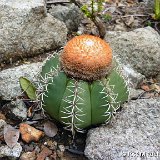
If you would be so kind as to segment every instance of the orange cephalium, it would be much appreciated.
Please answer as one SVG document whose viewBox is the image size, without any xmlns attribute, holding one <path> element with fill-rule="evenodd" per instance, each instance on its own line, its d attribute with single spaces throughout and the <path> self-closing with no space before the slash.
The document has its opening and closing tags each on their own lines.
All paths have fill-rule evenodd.
<svg viewBox="0 0 160 160">
<path fill-rule="evenodd" d="M 68 42 L 64 48 L 62 53 L 60 59 L 62 66 L 62 68 L 66 74 L 72 77 L 84 80 L 91 81 L 105 77 L 109 72 L 111 68 L 112 64 L 112 51 L 108 43 L 98 37 L 97 37 L 90 35 L 80 35 L 82 36 L 77 36 L 72 39 Z"/>
</svg>

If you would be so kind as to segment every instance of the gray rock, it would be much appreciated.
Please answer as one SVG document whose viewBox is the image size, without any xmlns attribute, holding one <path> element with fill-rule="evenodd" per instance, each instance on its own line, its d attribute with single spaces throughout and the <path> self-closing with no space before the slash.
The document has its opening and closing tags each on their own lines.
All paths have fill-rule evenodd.
<svg viewBox="0 0 160 160">
<path fill-rule="evenodd" d="M 12 110 L 12 112 L 15 116 L 16 117 L 19 119 L 23 120 L 27 118 L 27 108 L 24 102 L 20 99 L 16 99 L 15 106 Z"/>
<path fill-rule="evenodd" d="M 138 99 L 139 96 L 144 93 L 144 90 L 131 88 L 130 88 L 129 92 L 130 90 L 129 99 L 135 99 L 133 100 Z"/>
<path fill-rule="evenodd" d="M 3 146 L 0 147 L 0 157 L 5 157 L 16 158 L 20 157 L 21 151 L 22 153 L 22 148 L 20 144 L 18 143 L 12 148 L 8 147 L 7 145 Z"/>
<path fill-rule="evenodd" d="M 128 83 L 128 86 L 131 88 L 139 88 L 140 84 L 143 80 L 145 77 L 146 76 L 144 76 L 133 69 L 131 66 L 127 65 L 121 65 L 122 69 L 122 72 L 125 78 Z"/>
<path fill-rule="evenodd" d="M 128 64 L 135 70 L 143 75 L 147 77 L 154 77 L 160 74 L 160 60 L 159 62 L 160 56 L 160 36 L 154 29 L 150 27 L 145 27 L 147 28 L 142 28 L 129 32 L 107 32 L 105 38 L 106 41 L 110 43 L 111 47 L 112 47 L 114 56 L 116 56 L 123 65 L 128 65 Z"/>
<path fill-rule="evenodd" d="M 41 62 L 37 62 L 39 63 L 25 64 L 14 68 L 6 69 L 0 72 L 0 96 L 1 96 L 3 100 L 9 100 L 16 97 L 22 93 L 19 82 L 19 78 L 22 76 L 26 77 L 32 82 L 36 81 L 37 79 L 36 74 L 40 71 L 42 64 Z"/>
<path fill-rule="evenodd" d="M 77 31 L 82 18 L 82 14 L 79 8 L 74 4 L 71 4 L 69 3 L 65 5 L 52 5 L 52 7 L 53 8 L 49 9 L 49 13 L 54 17 L 64 22 L 66 25 L 70 33 L 72 31 Z"/>
<path fill-rule="evenodd" d="M 93 129 L 89 131 L 85 151 L 85 155 L 91 160 L 135 160 L 148 159 L 155 160 L 159 159 L 157 154 L 160 150 L 160 139 L 159 141 L 160 133 L 160 98 L 155 99 L 141 99 L 127 103 L 125 104 L 123 108 L 112 121 L 111 124 Z M 144 157 L 140 157 L 138 154 L 144 155 Z"/>
<path fill-rule="evenodd" d="M 64 23 L 53 17 L 49 14 L 47 14 L 46 8 L 44 0 L 36 0 L 32 1 L 24 0 L 11 0 L 9 1 L 5 0 L 1 0 L 0 3 L 0 58 L 0 62 L 5 61 L 9 61 L 9 59 L 15 60 L 19 57 L 30 57 L 28 56 L 39 54 L 49 50 L 54 49 L 60 46 L 63 46 L 66 41 L 67 33 L 67 29 Z"/>
<path fill-rule="evenodd" d="M 153 11 L 154 7 L 154 0 L 143 0 L 143 1 L 147 7 L 151 8 Z"/>
</svg>

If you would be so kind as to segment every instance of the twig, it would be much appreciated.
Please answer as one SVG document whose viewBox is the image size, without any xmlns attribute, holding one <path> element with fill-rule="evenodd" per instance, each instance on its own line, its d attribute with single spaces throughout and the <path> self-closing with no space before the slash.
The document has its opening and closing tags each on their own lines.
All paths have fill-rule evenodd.
<svg viewBox="0 0 160 160">
<path fill-rule="evenodd" d="M 98 28 L 99 34 L 101 38 L 104 38 L 106 31 L 105 25 L 104 24 L 99 17 L 95 17 L 95 19 L 93 21 L 97 28 Z"/>
<path fill-rule="evenodd" d="M 154 25 L 157 32 L 160 34 L 160 23 L 155 23 L 155 25 Z M 159 25 L 159 26 L 158 27 L 158 25 Z"/>
<path fill-rule="evenodd" d="M 46 4 L 50 4 L 61 3 L 70 3 L 70 1 L 68 0 L 46 0 Z"/>
<path fill-rule="evenodd" d="M 134 17 L 147 17 L 151 15 L 141 15 L 135 14 L 137 15 L 131 15 L 121 16 L 121 18 L 125 18 L 133 16 Z"/>
</svg>

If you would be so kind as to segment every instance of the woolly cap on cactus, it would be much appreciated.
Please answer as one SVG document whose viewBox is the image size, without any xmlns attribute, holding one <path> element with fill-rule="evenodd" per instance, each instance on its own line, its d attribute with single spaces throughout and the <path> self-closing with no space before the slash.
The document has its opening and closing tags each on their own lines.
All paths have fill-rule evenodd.
<svg viewBox="0 0 160 160">
<path fill-rule="evenodd" d="M 98 37 L 93 36 L 89 35 L 80 35 L 82 36 L 77 36 L 72 39 L 68 42 L 64 48 L 60 58 L 61 64 L 63 69 L 66 74 L 72 77 L 84 80 L 90 81 L 94 80 L 99 79 L 106 76 L 109 72 L 111 68 L 112 64 L 112 51 L 108 43 Z"/>
</svg>

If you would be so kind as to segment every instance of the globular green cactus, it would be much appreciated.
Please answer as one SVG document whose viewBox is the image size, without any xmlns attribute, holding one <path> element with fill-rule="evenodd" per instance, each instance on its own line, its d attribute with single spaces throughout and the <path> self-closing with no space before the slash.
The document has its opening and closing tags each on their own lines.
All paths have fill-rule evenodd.
<svg viewBox="0 0 160 160">
<path fill-rule="evenodd" d="M 84 129 L 92 125 L 100 124 L 105 122 L 109 122 L 113 114 L 119 107 L 123 103 L 128 100 L 128 91 L 126 83 L 121 75 L 116 63 L 112 59 L 111 50 L 108 44 L 99 38 L 92 36 L 85 35 L 83 36 L 79 36 L 75 38 L 68 42 L 61 54 L 56 54 L 46 60 L 46 62 L 42 68 L 40 79 L 40 87 L 42 91 L 40 95 L 42 103 L 42 106 L 47 113 L 52 117 L 66 126 L 64 127 L 69 130 L 73 133 L 77 131 L 81 132 Z M 82 45 L 89 45 L 88 48 Z M 98 47 L 100 48 L 98 53 Z"/>
</svg>

